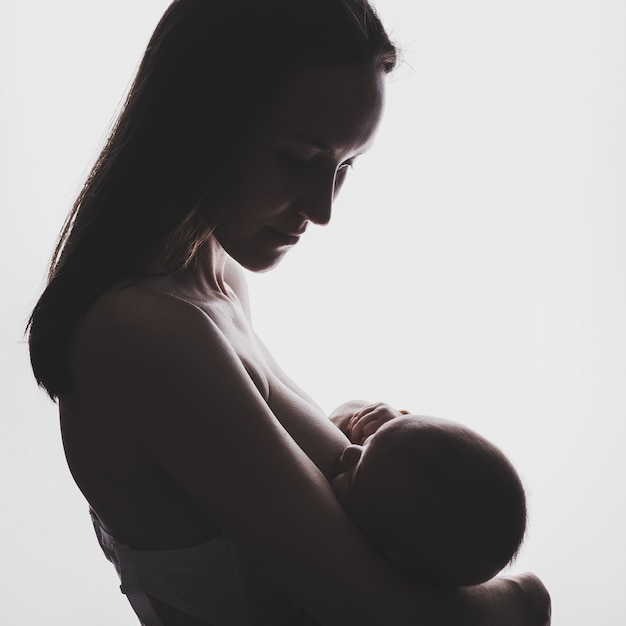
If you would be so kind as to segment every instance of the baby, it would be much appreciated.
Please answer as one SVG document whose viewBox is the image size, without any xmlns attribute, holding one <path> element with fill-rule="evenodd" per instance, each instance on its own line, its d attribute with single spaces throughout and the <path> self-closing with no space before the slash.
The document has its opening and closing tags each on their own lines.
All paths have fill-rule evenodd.
<svg viewBox="0 0 626 626">
<path fill-rule="evenodd" d="M 407 573 L 429 584 L 445 586 L 465 586 L 478 584 L 491 578 L 510 562 L 519 549 L 526 527 L 526 510 L 524 490 L 516 471 L 501 451 L 478 434 L 459 424 L 441 419 L 411 415 L 378 403 L 351 414 L 340 406 L 330 418 L 353 441 L 364 444 L 348 446 L 341 455 L 332 485 L 338 500 L 354 522 L 382 551 Z"/>
</svg>

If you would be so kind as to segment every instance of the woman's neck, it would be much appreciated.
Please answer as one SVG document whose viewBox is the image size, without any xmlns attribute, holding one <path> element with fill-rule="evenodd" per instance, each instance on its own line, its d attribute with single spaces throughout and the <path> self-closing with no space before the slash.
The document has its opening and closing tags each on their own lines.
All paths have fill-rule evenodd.
<svg viewBox="0 0 626 626">
<path fill-rule="evenodd" d="M 147 263 L 147 271 L 140 273 L 146 278 L 142 278 L 141 282 L 147 285 L 149 284 L 194 301 L 201 302 L 214 299 L 218 297 L 230 297 L 231 291 L 225 279 L 226 268 L 231 259 L 218 241 L 211 236 L 185 268 L 174 272 L 164 273 L 158 270 L 158 262 Z"/>
<path fill-rule="evenodd" d="M 211 236 L 207 241 L 198 251 L 195 256 L 186 268 L 180 272 L 180 280 L 200 295 L 213 296 L 217 294 L 228 295 L 228 289 L 225 279 L 225 271 L 229 256 L 215 237 Z"/>
</svg>

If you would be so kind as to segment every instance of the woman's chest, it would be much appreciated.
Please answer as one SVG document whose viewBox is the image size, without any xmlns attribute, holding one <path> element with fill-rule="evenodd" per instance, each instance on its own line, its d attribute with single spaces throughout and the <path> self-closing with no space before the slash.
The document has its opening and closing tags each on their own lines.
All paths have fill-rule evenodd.
<svg viewBox="0 0 626 626">
<path fill-rule="evenodd" d="M 279 422 L 328 479 L 334 475 L 336 463 L 342 451 L 349 443 L 343 434 L 333 425 L 319 406 L 310 398 L 282 371 L 268 354 L 263 346 L 255 342 L 254 347 L 250 346 L 245 350 L 238 352 L 242 364 L 263 399 Z"/>
<path fill-rule="evenodd" d="M 309 397 L 284 373 L 253 329 L 248 318 L 240 308 L 227 301 L 222 300 L 205 304 L 202 308 L 219 330 L 226 342 L 237 356 L 242 368 L 241 374 L 252 382 L 259 394 L 259 402 L 264 402 L 283 427 L 328 479 L 333 476 L 337 459 L 343 450 L 349 443 L 346 437 L 332 424 L 319 406 Z"/>
<path fill-rule="evenodd" d="M 257 335 L 249 329 L 238 325 L 227 327 L 224 332 L 228 341 L 238 357 L 246 373 L 258 391 L 262 401 L 266 403 L 276 418 L 301 448 L 317 466 L 327 478 L 333 475 L 337 459 L 343 450 L 349 443 L 343 434 L 332 424 L 319 406 L 294 382 L 283 372 Z"/>
</svg>

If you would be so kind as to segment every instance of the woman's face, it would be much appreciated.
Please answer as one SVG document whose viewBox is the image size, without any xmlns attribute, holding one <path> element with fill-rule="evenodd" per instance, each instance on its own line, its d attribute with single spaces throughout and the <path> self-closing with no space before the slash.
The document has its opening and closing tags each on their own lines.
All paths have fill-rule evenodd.
<svg viewBox="0 0 626 626">
<path fill-rule="evenodd" d="M 295 245 L 310 223 L 325 225 L 330 221 L 333 201 L 355 159 L 370 146 L 383 110 L 383 74 L 377 70 L 356 68 L 324 68 L 305 71 L 296 77 L 286 94 L 272 110 L 268 120 L 257 136 L 246 145 L 242 168 L 224 206 L 214 235 L 227 253 L 245 267 L 253 271 L 264 271 L 276 265 L 290 248 Z"/>
</svg>

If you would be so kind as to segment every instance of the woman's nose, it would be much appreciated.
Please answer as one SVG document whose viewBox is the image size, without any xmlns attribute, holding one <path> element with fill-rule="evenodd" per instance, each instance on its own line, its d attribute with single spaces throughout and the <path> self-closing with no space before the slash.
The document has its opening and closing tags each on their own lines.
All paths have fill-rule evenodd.
<svg viewBox="0 0 626 626">
<path fill-rule="evenodd" d="M 336 178 L 334 172 L 332 176 L 328 176 L 325 180 L 317 180 L 313 182 L 302 198 L 298 208 L 298 212 L 309 221 L 315 224 L 324 226 L 330 222 L 335 192 Z"/>
</svg>

